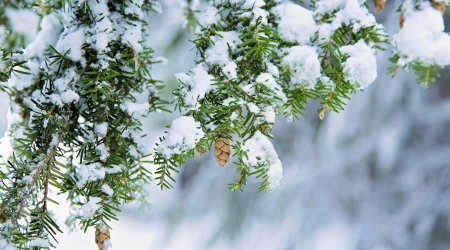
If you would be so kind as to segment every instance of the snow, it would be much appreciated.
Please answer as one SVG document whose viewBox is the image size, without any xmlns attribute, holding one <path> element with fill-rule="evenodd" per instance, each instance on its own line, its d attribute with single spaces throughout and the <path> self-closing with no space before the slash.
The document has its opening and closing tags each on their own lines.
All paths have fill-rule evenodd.
<svg viewBox="0 0 450 250">
<path fill-rule="evenodd" d="M 287 98 L 283 91 L 283 90 L 278 84 L 275 79 L 271 74 L 267 73 L 262 73 L 256 78 L 255 82 L 258 83 L 263 84 L 274 92 L 275 95 L 284 102 L 288 101 L 287 100 Z"/>
<path fill-rule="evenodd" d="M 67 56 L 74 61 L 78 62 L 82 61 L 83 58 L 84 60 L 82 46 L 85 41 L 85 32 L 83 28 L 78 28 L 77 30 L 67 34 L 63 34 L 56 45 L 56 49 L 62 54 L 64 54 L 68 52 Z"/>
<path fill-rule="evenodd" d="M 274 64 L 270 62 L 266 62 L 267 69 L 268 73 L 269 73 L 275 77 L 278 78 L 280 74 L 279 71 L 278 67 L 274 65 Z"/>
<path fill-rule="evenodd" d="M 251 102 L 247 103 L 247 104 L 249 111 L 255 114 L 261 113 L 260 112 L 260 108 L 255 104 Z"/>
<path fill-rule="evenodd" d="M 198 21 L 200 25 L 206 27 L 218 22 L 218 11 L 215 7 L 209 6 L 205 11 L 199 18 Z"/>
<path fill-rule="evenodd" d="M 251 24 L 254 25 L 255 25 L 258 18 L 261 18 L 261 24 L 265 24 L 264 25 L 268 23 L 268 19 L 269 13 L 265 10 L 261 8 L 254 8 L 252 11 L 253 16 L 252 19 Z"/>
<path fill-rule="evenodd" d="M 450 65 L 450 35 L 444 31 L 444 21 L 441 13 L 430 6 L 428 6 L 419 11 L 407 11 L 405 14 L 405 20 L 403 26 L 398 33 L 393 36 L 393 42 L 398 52 L 401 56 L 400 65 L 404 65 L 414 61 L 418 61 L 428 65 L 436 64 L 442 66 Z"/>
<path fill-rule="evenodd" d="M 0 249 L 5 250 L 14 250 L 16 249 L 13 245 L 9 244 L 6 240 L 1 237 L 3 236 L 0 236 Z"/>
<path fill-rule="evenodd" d="M 102 123 L 96 124 L 94 128 L 94 130 L 99 136 L 104 137 L 106 136 L 108 129 L 108 123 L 104 122 Z"/>
<path fill-rule="evenodd" d="M 285 2 L 278 5 L 273 9 L 273 13 L 278 17 L 278 27 L 277 29 L 281 37 L 287 41 L 292 42 L 296 42 L 300 44 L 304 44 L 308 43 L 315 32 L 317 28 L 316 22 L 313 17 L 313 13 L 297 4 L 290 2 Z"/>
<path fill-rule="evenodd" d="M 56 133 L 52 135 L 52 139 L 49 146 L 50 146 L 49 150 L 53 149 L 57 147 L 59 143 L 59 137 L 58 133 Z"/>
<path fill-rule="evenodd" d="M 115 193 L 114 192 L 107 184 L 103 184 L 101 188 L 104 193 L 110 196 L 111 196 Z"/>
<path fill-rule="evenodd" d="M 234 62 L 230 62 L 222 68 L 222 70 L 229 78 L 233 79 L 237 78 L 237 64 Z"/>
<path fill-rule="evenodd" d="M 108 239 L 104 241 L 103 244 L 103 249 L 101 250 L 109 250 L 107 249 L 112 248 L 112 244 L 110 239 Z"/>
<path fill-rule="evenodd" d="M 356 44 L 352 45 L 348 45 L 340 48 L 341 52 L 349 56 L 343 64 L 345 77 L 350 83 L 361 89 L 364 89 L 376 79 L 377 75 L 377 65 L 376 58 L 374 54 L 374 50 L 367 45 L 363 40 L 359 40 Z"/>
<path fill-rule="evenodd" d="M 278 156 L 272 144 L 268 138 L 264 135 L 257 131 L 254 135 L 243 144 L 242 149 L 247 152 L 247 156 L 244 161 L 245 164 L 251 166 L 255 167 L 261 164 L 267 166 L 267 173 L 269 184 L 269 189 L 272 190 L 278 186 L 283 176 L 282 162 L 278 158 Z"/>
<path fill-rule="evenodd" d="M 131 101 L 127 101 L 122 104 L 121 105 L 121 109 L 126 112 L 131 116 L 135 118 L 138 118 L 147 114 L 149 110 L 150 106 L 148 102 L 136 103 Z"/>
<path fill-rule="evenodd" d="M 46 49 L 47 49 L 48 45 L 54 45 L 58 40 L 59 36 L 59 32 L 62 27 L 60 22 L 56 14 L 45 15 L 42 21 L 40 26 L 40 30 L 41 29 L 34 40 L 25 48 L 24 53 L 28 58 L 36 57 L 41 56 Z"/>
<path fill-rule="evenodd" d="M 320 17 L 325 14 L 335 12 L 332 17 L 331 22 L 326 22 L 322 23 L 319 27 L 319 35 L 320 39 L 328 40 L 335 30 L 343 25 L 341 24 L 352 25 L 354 33 L 358 32 L 361 28 L 365 27 L 376 26 L 381 27 L 377 23 L 374 16 L 370 14 L 366 7 L 362 4 L 366 1 L 356 0 L 322 0 L 317 2 L 316 16 Z"/>
<path fill-rule="evenodd" d="M 275 111 L 273 107 L 269 106 L 262 113 L 263 117 L 262 121 L 270 124 L 274 124 L 275 122 L 276 115 Z M 258 119 L 260 119 L 259 117 Z"/>
<path fill-rule="evenodd" d="M 88 219 L 92 217 L 96 212 L 98 210 L 102 207 L 101 206 L 99 203 L 103 200 L 101 198 L 97 197 L 90 197 L 90 200 L 83 205 L 81 206 L 80 210 L 81 214 L 80 216 L 85 219 Z"/>
<path fill-rule="evenodd" d="M 263 0 L 244 0 L 240 2 L 244 3 L 242 4 L 242 8 L 244 9 L 260 8 L 265 5 L 265 1 Z M 238 1 L 240 0 L 236 0 Z"/>
<path fill-rule="evenodd" d="M 106 161 L 109 156 L 109 148 L 103 143 L 98 145 L 97 146 L 96 150 L 100 153 L 100 159 L 102 162 L 106 162 Z"/>
<path fill-rule="evenodd" d="M 35 75 L 33 74 L 27 74 L 13 73 L 9 79 L 8 78 L 7 85 L 10 87 L 14 87 L 19 90 L 23 90 L 23 89 L 28 87 L 34 84 L 35 82 Z"/>
<path fill-rule="evenodd" d="M 291 83 L 294 84 L 305 84 L 303 85 L 314 87 L 317 82 L 317 80 L 321 75 L 321 66 L 318 57 L 317 53 L 313 47 L 308 46 L 304 45 L 305 46 L 294 46 L 286 50 L 287 55 L 283 59 L 282 64 L 289 67 L 291 75 Z"/>
<path fill-rule="evenodd" d="M 196 121 L 192 117 L 188 116 L 182 116 L 172 121 L 172 124 L 164 141 L 158 146 L 157 150 L 163 154 L 167 159 L 174 155 L 183 153 L 193 149 L 203 136 L 205 135 L 203 131 L 200 127 L 200 123 Z"/>
<path fill-rule="evenodd" d="M 241 39 L 239 37 L 239 33 L 235 31 L 228 31 L 226 32 L 218 32 L 218 35 L 213 37 L 214 45 L 205 51 L 205 61 L 209 64 L 217 64 L 223 67 L 230 63 L 231 59 L 230 60 L 229 49 L 231 49 L 231 51 L 235 50 L 237 46 L 241 43 Z"/>
<path fill-rule="evenodd" d="M 122 37 L 125 42 L 129 43 L 132 48 L 137 52 L 142 52 L 143 50 L 143 46 L 142 48 L 141 42 L 143 39 L 142 30 L 142 26 L 140 23 L 136 23 L 133 25 L 128 25 Z"/>
<path fill-rule="evenodd" d="M 118 172 L 121 171 L 121 167 L 116 166 L 113 168 L 106 168 L 101 166 L 101 164 L 97 163 L 93 163 L 89 164 L 81 164 L 77 169 L 77 178 L 78 176 L 77 186 L 80 188 L 84 186 L 85 184 L 98 180 L 104 179 L 106 174 L 113 174 Z"/>
<path fill-rule="evenodd" d="M 61 100 L 63 103 L 67 104 L 71 103 L 76 102 L 79 100 L 79 96 L 74 90 L 70 89 L 68 89 L 60 94 Z"/>
<path fill-rule="evenodd" d="M 39 16 L 33 11 L 29 9 L 20 9 L 8 8 L 5 10 L 5 14 L 8 19 L 8 21 L 11 26 L 13 31 L 20 34 L 24 35 L 27 41 L 31 41 L 36 37 L 39 20 Z"/>
<path fill-rule="evenodd" d="M 31 247 L 35 247 L 48 248 L 50 247 L 50 243 L 49 243 L 48 239 L 39 238 L 35 238 L 35 239 L 30 240 L 28 244 L 30 248 Z"/>
<path fill-rule="evenodd" d="M 0 138 L 0 154 L 2 158 L 3 162 L 5 162 L 6 163 L 12 155 L 13 153 L 12 143 L 11 145 L 12 138 L 7 134 L 4 135 L 4 136 Z"/>
<path fill-rule="evenodd" d="M 191 70 L 190 74 L 182 73 L 177 73 L 175 76 L 179 82 L 187 85 L 187 90 L 183 93 L 185 94 L 184 98 L 185 104 L 191 107 L 195 108 L 199 106 L 198 101 L 204 97 L 212 88 L 212 83 L 213 77 L 207 73 L 203 65 L 200 64 Z"/>
</svg>

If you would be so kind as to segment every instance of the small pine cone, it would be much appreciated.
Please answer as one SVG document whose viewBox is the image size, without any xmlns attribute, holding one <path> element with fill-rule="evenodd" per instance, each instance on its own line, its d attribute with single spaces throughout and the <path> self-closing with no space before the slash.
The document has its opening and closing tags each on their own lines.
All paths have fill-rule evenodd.
<svg viewBox="0 0 450 250">
<path fill-rule="evenodd" d="M 110 241 L 110 231 L 107 229 L 98 229 L 98 227 L 95 231 L 95 242 L 97 245 L 99 250 L 106 250 L 111 246 Z"/>
<path fill-rule="evenodd" d="M 441 12 L 442 15 L 444 15 L 446 7 L 445 3 L 443 2 L 432 1 L 432 7 L 437 10 Z"/>
<path fill-rule="evenodd" d="M 377 13 L 381 12 L 385 7 L 386 0 L 374 0 L 374 11 Z"/>
<path fill-rule="evenodd" d="M 405 17 L 403 13 L 401 13 L 399 19 L 399 24 L 400 28 L 402 28 L 404 24 L 405 20 Z"/>
<path fill-rule="evenodd" d="M 229 161 L 231 152 L 230 142 L 229 139 L 222 137 L 218 137 L 216 140 L 215 145 L 214 154 L 216 162 L 220 165 L 218 166 L 223 166 Z"/>
</svg>

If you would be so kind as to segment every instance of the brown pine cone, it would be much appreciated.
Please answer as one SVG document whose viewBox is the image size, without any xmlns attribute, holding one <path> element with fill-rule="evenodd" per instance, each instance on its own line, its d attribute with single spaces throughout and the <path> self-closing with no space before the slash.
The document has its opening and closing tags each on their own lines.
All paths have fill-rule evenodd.
<svg viewBox="0 0 450 250">
<path fill-rule="evenodd" d="M 385 6 L 386 0 L 374 0 L 374 11 L 377 13 L 381 12 L 384 8 Z"/>
<path fill-rule="evenodd" d="M 216 162 L 220 165 L 218 166 L 223 166 L 229 161 L 231 152 L 230 142 L 229 139 L 222 137 L 218 137 L 216 140 L 215 145 L 214 154 Z"/>
<path fill-rule="evenodd" d="M 109 245 L 105 245 L 106 241 L 105 243 L 106 240 L 110 240 L 110 231 L 107 229 L 98 229 L 98 227 L 95 231 L 95 242 L 97 245 L 99 250 L 106 250 L 108 246 Z"/>
</svg>

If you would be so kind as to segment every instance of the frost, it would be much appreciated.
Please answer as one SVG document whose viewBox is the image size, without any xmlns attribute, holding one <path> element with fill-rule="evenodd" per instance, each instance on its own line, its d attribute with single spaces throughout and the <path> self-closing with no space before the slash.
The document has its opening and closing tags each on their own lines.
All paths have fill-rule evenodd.
<svg viewBox="0 0 450 250">
<path fill-rule="evenodd" d="M 247 156 L 244 160 L 244 163 L 249 166 L 258 167 L 256 166 L 262 165 L 267 166 L 267 174 L 269 185 L 269 189 L 272 190 L 278 186 L 283 176 L 282 164 L 278 157 L 277 153 L 274 149 L 272 144 L 266 136 L 265 136 L 258 131 L 252 137 L 243 144 L 242 149 L 247 152 Z"/>
<path fill-rule="evenodd" d="M 291 75 L 291 82 L 294 84 L 304 84 L 312 87 L 316 84 L 317 80 L 321 75 L 321 66 L 318 57 L 317 52 L 312 47 L 308 46 L 295 46 L 290 48 L 286 50 L 287 55 L 283 59 L 283 64 L 289 66 L 290 71 Z"/>
<path fill-rule="evenodd" d="M 356 86 L 361 89 L 365 88 L 375 80 L 377 76 L 377 67 L 376 58 L 373 49 L 368 46 L 363 40 L 359 40 L 356 44 L 352 45 L 348 45 L 340 48 L 341 52 L 349 56 L 349 58 L 343 63 L 344 67 L 344 71 L 345 77 L 350 83 Z"/>
<path fill-rule="evenodd" d="M 317 28 L 316 23 L 313 17 L 313 13 L 297 4 L 290 2 L 286 2 L 276 6 L 273 10 L 274 14 L 278 17 L 278 30 L 281 37 L 287 41 L 292 42 L 297 42 L 301 44 L 304 44 L 310 41 Z"/>
<path fill-rule="evenodd" d="M 417 60 L 428 65 L 436 64 L 442 66 L 450 64 L 450 35 L 444 31 L 444 21 L 441 13 L 430 6 L 426 6 L 423 10 L 417 11 L 410 11 L 405 13 L 405 20 L 403 26 L 398 33 L 393 36 L 393 40 L 396 48 L 402 57 L 399 63 L 403 65 L 411 62 Z"/>
<path fill-rule="evenodd" d="M 188 116 L 182 116 L 172 121 L 172 124 L 165 139 L 158 148 L 158 149 L 166 158 L 170 158 L 171 156 L 176 154 L 180 154 L 195 148 L 196 145 L 204 135 L 203 131 L 200 127 L 200 123 L 196 121 L 192 117 Z"/>
</svg>

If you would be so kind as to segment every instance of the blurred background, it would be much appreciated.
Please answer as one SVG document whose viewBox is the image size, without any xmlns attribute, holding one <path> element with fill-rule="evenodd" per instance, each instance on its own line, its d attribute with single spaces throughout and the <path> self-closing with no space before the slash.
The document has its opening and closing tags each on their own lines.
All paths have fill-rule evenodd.
<svg viewBox="0 0 450 250">
<path fill-rule="evenodd" d="M 284 178 L 278 188 L 270 193 L 257 193 L 256 184 L 251 181 L 244 192 L 231 193 L 226 187 L 236 173 L 232 163 L 220 169 L 213 159 L 211 152 L 188 161 L 181 169 L 175 189 L 161 192 L 154 184 L 148 187 L 151 204 L 147 209 L 134 204 L 124 207 L 119 221 L 113 223 L 112 238 L 113 250 L 132 249 L 215 249 L 383 250 L 450 250 L 450 69 L 445 69 L 437 83 L 426 90 L 416 83 L 412 75 L 402 72 L 393 78 L 386 74 L 390 50 L 379 54 L 378 80 L 363 92 L 357 93 L 341 114 L 329 114 L 323 122 L 319 120 L 317 112 L 320 103 L 311 103 L 301 120 L 290 124 L 279 118 L 274 133 L 274 145 L 284 166 Z M 168 83 L 166 96 L 176 87 L 175 73 L 188 71 L 194 64 L 195 52 L 189 40 L 193 38 L 193 31 L 184 29 L 183 0 L 162 0 L 163 13 L 151 17 L 148 43 L 156 50 L 156 54 L 168 58 L 168 63 L 156 66 L 153 76 Z M 73 232 L 59 235 L 59 250 L 96 249 L 93 231 L 83 232 L 77 229 Z M 175 115 L 153 114 L 144 121 L 148 135 L 148 151 Z M 388 1 L 386 10 L 375 17 L 384 24 L 390 35 L 398 30 L 398 14 L 394 11 L 400 1 Z M 67 212 L 63 198 L 56 215 L 63 222 Z M 1 95 L 1 113 L 4 118 L 8 108 L 8 97 Z M 5 119 L 1 119 L 1 132 L 5 130 Z"/>
</svg>

